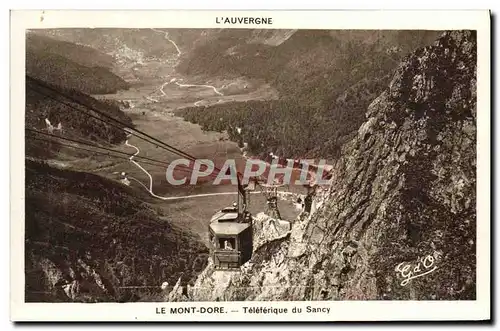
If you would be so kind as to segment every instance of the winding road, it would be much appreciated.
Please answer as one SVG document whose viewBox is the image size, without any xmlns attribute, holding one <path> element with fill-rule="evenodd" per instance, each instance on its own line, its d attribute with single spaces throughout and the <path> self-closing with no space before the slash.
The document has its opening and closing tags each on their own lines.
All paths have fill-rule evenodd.
<svg viewBox="0 0 500 331">
<path fill-rule="evenodd" d="M 238 192 L 228 192 L 214 193 L 191 195 L 175 197 L 164 197 L 156 195 L 153 191 L 153 180 L 152 175 L 137 162 L 134 159 L 140 152 L 139 148 L 129 143 L 127 138 L 125 142 L 126 146 L 133 148 L 137 151 L 128 159 L 137 167 L 148 176 L 149 180 L 149 187 L 147 186 L 139 180 L 131 176 L 127 177 L 137 182 L 142 186 L 149 192 L 151 196 L 163 200 L 179 200 L 200 197 L 205 197 L 221 195 L 233 195 Z"/>
<path fill-rule="evenodd" d="M 182 54 L 181 50 L 179 48 L 174 41 L 169 38 L 168 32 L 160 30 L 153 28 L 151 28 L 151 30 L 159 33 L 164 33 L 164 38 L 174 45 L 178 53 L 177 55 L 179 58 Z"/>
<path fill-rule="evenodd" d="M 189 84 L 181 84 L 177 82 L 174 83 L 180 87 L 202 87 L 209 88 L 213 89 L 216 94 L 223 96 L 223 92 L 222 94 L 218 89 L 211 85 L 207 85 Z"/>
<path fill-rule="evenodd" d="M 198 194 L 182 196 L 168 196 L 168 197 L 156 195 L 153 191 L 153 177 L 147 170 L 134 160 L 134 157 L 140 153 L 140 149 L 134 145 L 130 144 L 128 140 L 131 135 L 129 132 L 125 142 L 125 146 L 135 149 L 135 153 L 129 157 L 129 161 L 147 175 L 149 179 L 149 186 L 145 184 L 136 178 L 128 175 L 128 178 L 138 183 L 147 190 L 150 195 L 156 198 L 166 201 L 170 201 L 179 200 L 202 197 L 206 197 L 226 195 L 235 195 L 239 193 L 237 191 L 213 193 Z M 158 96 L 151 96 L 151 95 L 144 97 L 148 100 L 154 102 L 159 102 L 159 98 L 166 96 L 164 89 L 168 84 L 173 83 L 180 87 L 202 87 L 211 89 L 218 95 L 222 96 L 225 95 L 212 85 L 204 84 L 201 85 L 197 84 L 183 84 L 178 82 L 176 78 L 172 78 L 169 80 L 164 82 L 156 91 L 158 91 L 162 94 Z M 174 41 L 169 38 L 168 32 L 152 28 L 150 29 L 153 31 L 164 34 L 164 38 L 174 45 L 177 51 L 177 57 L 179 58 L 182 54 L 181 50 Z M 290 192 L 279 191 L 279 195 L 284 196 L 290 196 L 294 197 L 297 194 Z M 250 194 L 258 194 L 263 193 L 262 191 L 251 191 Z M 194 103 L 194 106 L 198 106 L 198 104 L 204 100 L 199 100 Z M 171 75 L 167 75 L 165 78 L 169 77 Z M 230 83 L 228 86 L 235 83 Z M 182 79 L 178 80 L 182 82 Z M 226 88 L 226 85 L 222 86 Z M 217 101 L 221 103 L 221 100 Z"/>
<path fill-rule="evenodd" d="M 163 94 L 157 98 L 167 95 L 166 94 L 163 89 L 165 86 L 173 82 L 178 86 L 182 88 L 183 87 L 200 87 L 212 89 L 218 95 L 222 96 L 225 95 L 221 92 L 214 86 L 206 84 L 182 84 L 178 82 L 174 78 L 169 81 L 164 82 L 158 90 Z M 160 33 L 164 33 L 164 38 L 174 45 L 177 51 L 177 56 L 178 58 L 183 54 L 178 46 L 173 40 L 169 38 L 168 32 L 160 30 L 153 28 L 150 30 Z M 159 102 L 159 100 L 147 95 L 146 99 L 153 102 Z M 198 101 L 193 104 L 197 106 Z"/>
<path fill-rule="evenodd" d="M 239 192 L 235 191 L 227 192 L 209 193 L 192 195 L 180 196 L 168 197 L 164 197 L 156 195 L 153 191 L 153 179 L 152 175 L 137 162 L 133 159 L 141 152 L 139 148 L 129 143 L 127 139 L 131 136 L 129 133 L 125 142 L 126 147 L 127 146 L 135 149 L 136 151 L 129 159 L 132 163 L 148 176 L 149 180 L 149 187 L 134 177 L 128 176 L 127 178 L 134 180 L 147 190 L 150 194 L 152 196 L 159 199 L 167 201 L 181 200 L 185 199 L 196 198 L 226 195 L 235 195 Z M 290 192 L 281 191 L 277 194 L 285 196 L 293 196 L 297 193 Z M 251 191 L 250 194 L 258 194 L 263 193 L 262 191 Z"/>
<path fill-rule="evenodd" d="M 186 87 L 200 87 L 212 89 L 217 95 L 223 96 L 225 95 L 221 92 L 215 87 L 211 85 L 201 84 L 182 84 L 178 82 L 177 82 L 175 78 L 174 78 L 169 81 L 164 82 L 156 91 L 158 91 L 162 94 L 160 96 L 156 96 L 154 97 L 150 95 L 145 97 L 147 100 L 154 102 L 159 102 L 159 98 L 160 98 L 167 95 L 164 91 L 165 86 L 173 82 L 175 82 L 175 84 L 181 88 Z M 193 105 L 198 106 L 197 104 L 204 100 L 200 100 L 196 102 Z"/>
</svg>

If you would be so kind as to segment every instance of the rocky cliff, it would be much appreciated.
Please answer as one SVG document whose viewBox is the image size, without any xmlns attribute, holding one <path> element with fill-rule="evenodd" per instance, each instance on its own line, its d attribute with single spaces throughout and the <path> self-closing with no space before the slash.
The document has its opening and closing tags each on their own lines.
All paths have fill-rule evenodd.
<svg viewBox="0 0 500 331">
<path fill-rule="evenodd" d="M 473 31 L 450 31 L 442 34 L 432 46 L 419 49 L 406 57 L 398 67 L 388 88 L 371 103 L 366 113 L 366 120 L 360 128 L 356 137 L 344 146 L 334 170 L 330 189 L 316 195 L 317 210 L 311 214 L 303 214 L 294 222 L 289 235 L 264 244 L 237 273 L 218 275 L 209 268 L 200 275 L 190 294 L 192 300 L 366 300 L 370 299 L 403 300 L 446 300 L 475 298 L 476 254 L 476 36 Z"/>
</svg>

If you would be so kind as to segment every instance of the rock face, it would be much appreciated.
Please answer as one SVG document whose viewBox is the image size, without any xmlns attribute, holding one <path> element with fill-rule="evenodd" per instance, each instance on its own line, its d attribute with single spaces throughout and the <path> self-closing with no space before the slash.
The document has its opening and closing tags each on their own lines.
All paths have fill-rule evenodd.
<svg viewBox="0 0 500 331">
<path fill-rule="evenodd" d="M 201 301 L 221 299 L 226 300 L 440 300 L 475 299 L 476 255 L 476 34 L 472 31 L 444 32 L 432 46 L 422 48 L 405 58 L 398 68 L 388 89 L 372 102 L 366 114 L 366 121 L 360 128 L 357 136 L 343 147 L 342 154 L 335 166 L 330 190 L 315 197 L 319 209 L 309 215 L 302 215 L 294 222 L 289 235 L 264 244 L 242 268 L 241 272 L 232 273 L 222 289 L 211 291 L 210 270 L 206 270 L 196 284 L 202 291 L 193 290 L 192 299 Z"/>
</svg>

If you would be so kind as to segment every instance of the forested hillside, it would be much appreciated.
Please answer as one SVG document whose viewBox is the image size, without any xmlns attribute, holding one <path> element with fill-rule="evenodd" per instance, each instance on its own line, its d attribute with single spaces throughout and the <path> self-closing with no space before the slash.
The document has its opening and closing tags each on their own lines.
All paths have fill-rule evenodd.
<svg viewBox="0 0 500 331">
<path fill-rule="evenodd" d="M 26 73 L 35 78 L 60 86 L 71 89 L 75 89 L 88 94 L 101 94 L 114 93 L 119 90 L 129 88 L 129 84 L 122 79 L 111 72 L 108 67 L 112 65 L 113 58 L 92 48 L 71 43 L 52 39 L 32 33 L 28 33 L 26 41 Z"/>
<path fill-rule="evenodd" d="M 217 42 L 210 42 L 196 48 L 189 57 L 182 61 L 177 69 L 187 74 L 227 77 L 244 76 L 263 79 L 277 89 L 280 95 L 279 101 L 248 102 L 242 105 L 230 104 L 214 105 L 202 110 L 194 108 L 178 112 L 188 120 L 200 124 L 207 129 L 228 129 L 235 127 L 247 127 L 242 133 L 244 141 L 249 143 L 252 152 L 257 154 L 271 152 L 287 157 L 302 157 L 307 156 L 336 157 L 342 144 L 351 138 L 353 133 L 364 120 L 364 113 L 368 105 L 388 84 L 395 68 L 401 59 L 415 48 L 429 44 L 437 37 L 436 31 L 327 31 L 299 30 L 279 46 L 245 43 L 245 32 L 228 31 L 220 36 Z"/>
<path fill-rule="evenodd" d="M 87 108 L 92 107 L 127 124 L 132 125 L 130 118 L 124 114 L 117 103 L 109 100 L 98 100 L 76 90 L 62 88 L 36 79 L 26 78 L 26 102 L 25 125 L 26 129 L 46 130 L 46 118 L 54 127 L 61 123 L 65 137 L 82 138 L 99 143 L 114 144 L 121 142 L 125 139 L 125 131 L 89 116 L 88 112 L 98 117 Z M 58 146 L 28 139 L 26 139 L 26 154 L 30 156 L 45 157 L 58 150 Z"/>
<path fill-rule="evenodd" d="M 93 174 L 56 169 L 40 163 L 26 161 L 26 247 L 25 255 L 26 271 L 26 301 L 72 301 L 87 302 L 110 301 L 153 300 L 163 282 L 174 283 L 181 276 L 187 281 L 196 275 L 205 266 L 207 250 L 195 236 L 170 224 L 158 211 L 139 199 L 132 189 Z M 152 286 L 152 288 L 135 290 L 122 288 L 126 286 Z"/>
<path fill-rule="evenodd" d="M 98 100 L 88 95 L 88 93 L 111 93 L 120 88 L 128 88 L 127 83 L 103 66 L 112 66 L 113 58 L 92 48 L 49 38 L 33 33 L 28 33 L 26 41 L 27 50 L 26 63 L 26 101 L 25 124 L 26 129 L 47 130 L 47 119 L 54 128 L 60 123 L 64 132 L 64 136 L 72 138 L 82 138 L 99 143 L 114 144 L 121 142 L 125 139 L 125 134 L 120 125 L 116 127 L 88 115 L 89 112 L 94 116 L 104 119 L 88 109 L 94 108 L 128 125 L 133 125 L 130 119 L 120 108 L 120 104 L 111 100 Z M 45 157 L 58 150 L 58 145 L 27 139 L 26 144 L 26 152 L 28 156 Z"/>
</svg>

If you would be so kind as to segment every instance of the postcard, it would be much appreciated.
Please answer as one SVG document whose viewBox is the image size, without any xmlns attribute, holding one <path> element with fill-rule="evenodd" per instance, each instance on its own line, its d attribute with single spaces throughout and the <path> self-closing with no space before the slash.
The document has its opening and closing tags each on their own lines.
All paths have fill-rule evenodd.
<svg viewBox="0 0 500 331">
<path fill-rule="evenodd" d="M 490 11 L 223 11 L 201 10 L 127 11 L 28 10 L 11 12 L 11 184 L 11 321 L 299 321 L 490 321 L 490 206 L 490 120 Z"/>
</svg>

